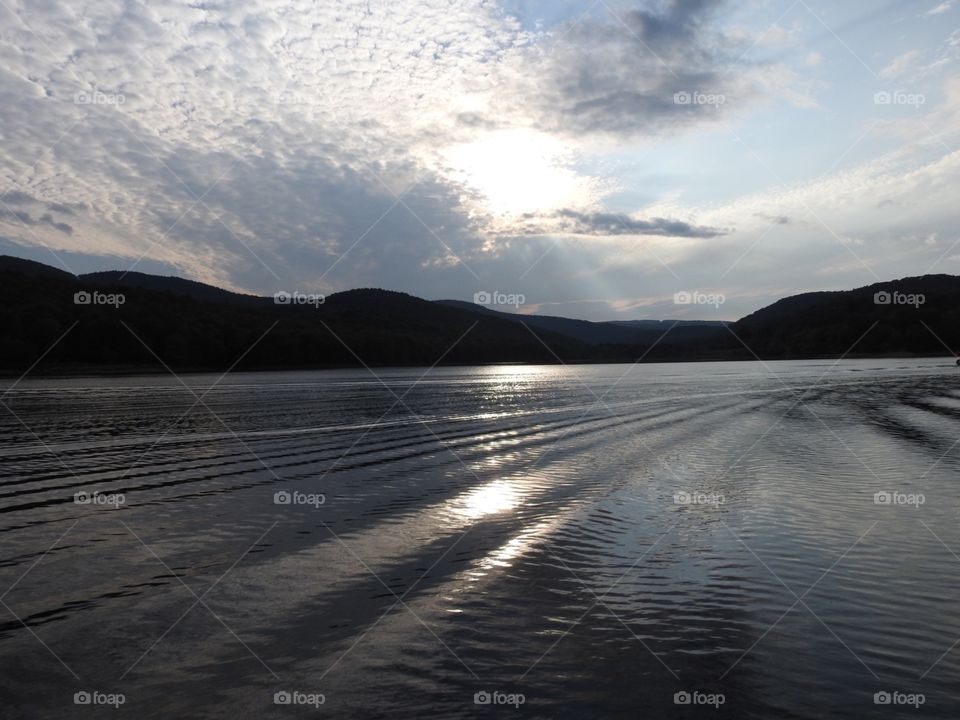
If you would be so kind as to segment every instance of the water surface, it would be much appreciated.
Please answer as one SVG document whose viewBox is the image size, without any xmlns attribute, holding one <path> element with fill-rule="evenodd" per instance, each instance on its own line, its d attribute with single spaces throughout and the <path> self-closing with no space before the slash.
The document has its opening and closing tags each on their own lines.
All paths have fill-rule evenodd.
<svg viewBox="0 0 960 720">
<path fill-rule="evenodd" d="M 957 441 L 960 436 L 960 372 L 945 360 L 850 361 L 456 368 L 309 372 L 6 381 L 0 415 L 0 689 L 5 717 L 302 717 L 695 717 L 776 718 L 957 717 L 960 713 L 960 549 Z M 123 693 L 120 709 L 74 705 L 74 692 Z M 277 692 L 302 693 L 296 701 L 325 700 L 321 706 L 274 704 Z M 874 695 L 884 691 L 900 703 L 922 694 L 923 705 L 876 705 Z M 719 703 L 720 707 L 675 704 L 676 692 Z M 476 704 L 475 693 L 520 702 L 521 706 Z"/>
</svg>

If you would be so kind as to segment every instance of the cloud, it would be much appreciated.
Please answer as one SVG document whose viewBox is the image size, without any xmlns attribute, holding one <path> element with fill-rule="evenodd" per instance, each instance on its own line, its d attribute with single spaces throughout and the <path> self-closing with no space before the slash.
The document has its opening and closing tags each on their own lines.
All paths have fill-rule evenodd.
<svg viewBox="0 0 960 720">
<path fill-rule="evenodd" d="M 639 9 L 531 33 L 489 3 L 476 0 L 452 6 L 445 0 L 369 4 L 366 0 L 347 0 L 306 10 L 302 0 L 284 0 L 282 9 L 254 0 L 241 6 L 184 5 L 164 0 L 146 6 L 116 1 L 80 8 L 52 3 L 27 11 L 22 3 L 0 6 L 0 23 L 32 29 L 15 35 L 18 44 L 1 46 L 0 115 L 9 138 L 0 148 L 0 159 L 16 182 L 7 189 L 7 201 L 25 206 L 21 214 L 4 213 L 5 231 L 22 235 L 60 251 L 152 260 L 202 280 L 255 291 L 293 282 L 323 282 L 329 291 L 362 283 L 415 288 L 424 268 L 452 268 L 462 281 L 487 252 L 490 232 L 472 194 L 437 161 L 437 149 L 476 139 L 479 132 L 517 123 L 553 129 L 558 134 L 654 131 L 717 115 L 717 107 L 676 105 L 672 95 L 683 88 L 708 90 L 720 41 L 707 28 L 711 3 L 677 0 L 657 12 Z M 664 219 L 638 221 L 624 217 L 632 233 L 695 235 L 714 231 Z M 553 218 L 589 234 L 616 232 L 613 216 Z"/>
<path fill-rule="evenodd" d="M 29 9 L 17 3 L 0 6 L 0 23 L 9 28 L 32 28 L 6 35 L 0 47 L 0 117 L 5 133 L 0 158 L 14 184 L 0 188 L 8 203 L 26 206 L 0 216 L 8 233 L 25 234 L 21 222 L 32 226 L 24 242 L 44 242 L 64 252 L 89 252 L 137 260 L 142 256 L 181 268 L 181 273 L 251 289 L 322 274 L 345 253 L 326 283 L 390 284 L 389 272 L 414 272 L 418 267 L 474 252 L 484 243 L 467 208 L 460 203 L 461 188 L 429 167 L 428 149 L 462 133 L 449 120 L 466 110 L 437 99 L 481 93 L 505 52 L 522 40 L 523 32 L 488 3 L 470 2 L 455 8 L 444 0 L 371 4 L 357 0 L 321 6 L 290 0 L 282 8 L 255 1 L 239 6 L 190 6 L 159 0 L 149 6 L 109 1 L 82 9 L 55 3 Z M 57 220 L 55 213 L 71 216 L 70 224 Z M 392 207 L 389 216 L 378 226 L 377 218 Z M 47 211 L 29 212 L 31 203 Z"/>
<path fill-rule="evenodd" d="M 32 204 L 32 203 L 36 202 L 33 196 L 25 192 L 18 190 L 10 190 L 0 196 L 0 201 L 7 204 L 12 205 Z"/>
<path fill-rule="evenodd" d="M 0 219 L 6 219 L 27 225 L 35 224 L 35 221 L 27 211 L 9 209 L 4 207 L 0 207 Z"/>
<path fill-rule="evenodd" d="M 44 205 L 32 195 L 26 192 L 18 190 L 11 190 L 4 194 L 0 194 L 0 219 L 5 218 L 10 221 L 15 221 L 24 225 L 33 226 L 39 224 L 47 225 L 68 235 L 72 235 L 73 229 L 69 224 L 56 221 L 52 214 L 48 212 L 42 214 L 38 219 L 34 219 L 30 212 L 25 210 L 12 210 L 9 205 Z M 67 214 L 74 214 L 73 208 L 61 203 L 49 203 L 46 207 Z"/>
<path fill-rule="evenodd" d="M 785 215 L 772 215 L 764 213 L 755 213 L 754 216 L 761 218 L 767 222 L 778 225 L 789 225 L 793 220 L 789 217 Z"/>
<path fill-rule="evenodd" d="M 629 136 L 674 130 L 721 118 L 736 103 L 747 103 L 755 94 L 743 72 L 724 72 L 735 65 L 731 39 L 722 35 L 711 21 L 723 4 L 703 0 L 674 0 L 659 5 L 660 12 L 639 7 L 621 13 L 607 7 L 608 12 L 600 18 L 579 18 L 558 29 L 555 40 L 533 53 L 526 75 L 535 81 L 523 97 L 534 99 L 539 108 L 536 123 L 544 130 L 576 134 L 602 133 Z M 722 98 L 720 102 L 683 101 L 688 97 Z"/>
<path fill-rule="evenodd" d="M 944 0 L 944 1 L 935 6 L 924 13 L 923 16 L 928 17 L 942 14 L 947 12 L 957 5 L 957 0 Z"/>
<path fill-rule="evenodd" d="M 71 205 L 60 202 L 47 203 L 47 207 L 52 211 L 68 215 L 75 215 L 77 210 L 83 210 L 87 208 L 82 202 L 75 205 Z"/>
<path fill-rule="evenodd" d="M 727 231 L 709 227 L 697 226 L 683 221 L 661 218 L 637 219 L 623 213 L 591 212 L 583 212 L 571 209 L 562 209 L 553 214 L 551 218 L 539 219 L 531 223 L 533 216 L 525 216 L 528 223 L 522 226 L 525 233 L 541 235 L 550 234 L 590 235 L 595 236 L 645 235 L 653 236 L 697 238 L 710 238 L 725 234 Z"/>
<path fill-rule="evenodd" d="M 49 212 L 40 216 L 39 221 L 40 222 L 47 224 L 68 235 L 73 235 L 73 229 L 69 224 L 56 221 Z"/>
<path fill-rule="evenodd" d="M 0 205 L 0 220 L 4 220 L 28 226 L 47 225 L 68 235 L 72 235 L 74 229 L 69 225 L 55 220 L 49 213 L 45 213 L 38 218 L 34 218 L 28 211 L 22 210 L 14 210 Z"/>
<path fill-rule="evenodd" d="M 910 50 L 896 57 L 880 71 L 880 76 L 889 79 L 897 78 L 915 67 L 917 59 L 921 56 L 919 50 Z"/>
</svg>

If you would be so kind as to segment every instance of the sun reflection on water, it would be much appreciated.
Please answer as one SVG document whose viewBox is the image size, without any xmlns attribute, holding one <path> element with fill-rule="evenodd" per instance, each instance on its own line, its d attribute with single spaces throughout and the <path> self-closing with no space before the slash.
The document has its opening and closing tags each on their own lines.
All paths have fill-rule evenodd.
<svg viewBox="0 0 960 720">
<path fill-rule="evenodd" d="M 462 517 L 473 519 L 514 509 L 521 503 L 521 493 L 515 484 L 504 480 L 497 480 L 469 491 L 451 502 L 451 511 Z"/>
</svg>

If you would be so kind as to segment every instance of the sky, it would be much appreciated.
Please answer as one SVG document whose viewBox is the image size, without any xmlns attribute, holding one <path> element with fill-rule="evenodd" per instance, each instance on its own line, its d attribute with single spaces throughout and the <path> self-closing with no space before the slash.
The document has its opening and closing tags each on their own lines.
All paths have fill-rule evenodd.
<svg viewBox="0 0 960 720">
<path fill-rule="evenodd" d="M 356 287 L 382 287 L 432 299 L 483 299 L 504 310 L 592 319 L 735 319 L 796 292 L 852 288 L 923 273 L 960 273 L 960 0 L 833 1 L 573 0 L 195 0 L 191 2 L 106 0 L 1 0 L 0 5 L 0 253 L 35 259 L 77 273 L 113 269 L 176 275 L 258 295 L 284 290 L 327 294 Z"/>
</svg>

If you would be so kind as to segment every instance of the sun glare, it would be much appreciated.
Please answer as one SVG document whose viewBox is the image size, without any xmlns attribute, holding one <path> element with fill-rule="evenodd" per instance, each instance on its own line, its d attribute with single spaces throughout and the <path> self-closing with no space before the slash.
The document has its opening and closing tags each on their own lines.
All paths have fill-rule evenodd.
<svg viewBox="0 0 960 720">
<path fill-rule="evenodd" d="M 495 481 L 486 485 L 473 489 L 455 501 L 453 508 L 458 515 L 472 519 L 513 509 L 519 504 L 521 498 L 517 488 L 511 483 L 504 481 Z"/>
<path fill-rule="evenodd" d="M 445 160 L 452 168 L 454 176 L 483 195 L 489 210 L 496 214 L 517 215 L 563 207 L 581 205 L 588 194 L 590 179 L 579 175 L 570 167 L 573 159 L 572 149 L 560 140 L 537 131 L 518 129 L 495 132 L 477 141 L 456 146 L 444 153 Z"/>
</svg>

